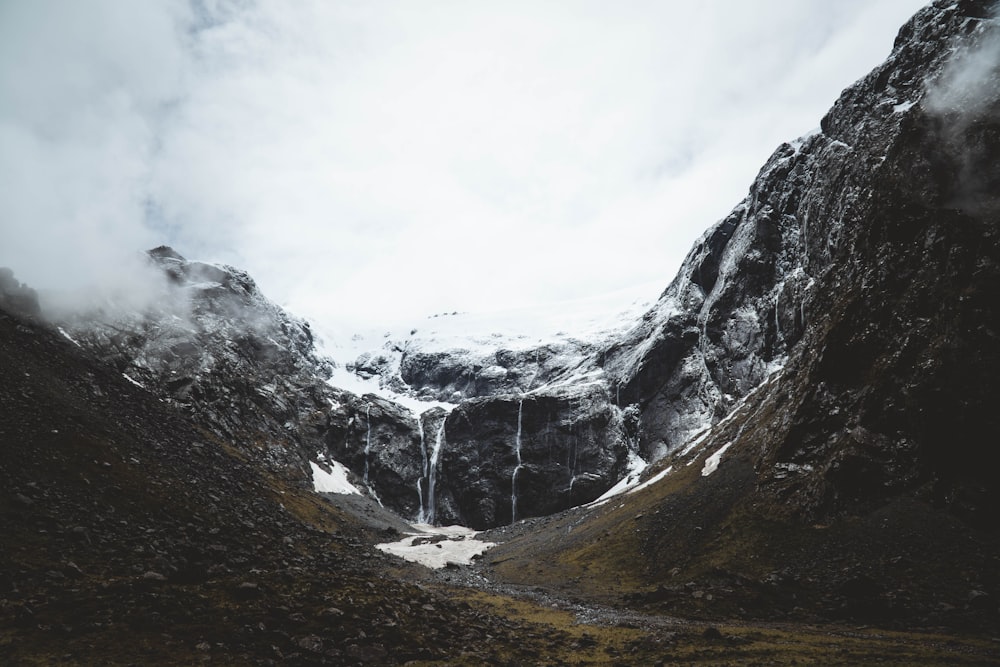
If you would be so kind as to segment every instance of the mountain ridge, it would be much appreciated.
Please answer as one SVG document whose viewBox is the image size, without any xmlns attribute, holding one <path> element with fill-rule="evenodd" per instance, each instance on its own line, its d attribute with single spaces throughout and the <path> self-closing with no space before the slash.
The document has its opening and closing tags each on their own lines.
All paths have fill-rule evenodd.
<svg viewBox="0 0 1000 667">
<path fill-rule="evenodd" d="M 386 646 L 412 645 L 399 661 L 445 659 L 463 641 L 474 645 L 468 665 L 488 659 L 487 636 L 500 636 L 508 663 L 583 652 L 598 641 L 563 629 L 548 646 L 539 633 L 519 648 L 516 625 L 462 606 L 512 592 L 558 605 L 579 604 L 585 614 L 639 614 L 649 635 L 629 649 L 649 661 L 669 648 L 653 638 L 670 614 L 707 622 L 737 618 L 747 623 L 868 624 L 901 632 L 917 629 L 990 637 L 1000 617 L 1000 487 L 987 464 L 1000 427 L 1000 198 L 1000 23 L 995 2 L 938 0 L 903 25 L 886 62 L 843 92 L 814 133 L 777 147 L 740 203 L 701 237 L 656 303 L 613 339 L 577 340 L 421 351 L 415 333 L 376 354 L 336 364 L 322 356 L 310 326 L 267 301 L 247 274 L 232 267 L 195 262 L 164 246 L 148 252 L 160 292 L 143 310 L 105 309 L 44 324 L 36 294 L 0 271 L 0 342 L 6 351 L 2 442 L 15 456 L 2 466 L 11 492 L 0 497 L 16 551 L 4 552 L 0 610 L 24 637 L 66 618 L 50 595 L 83 572 L 88 594 L 107 583 L 130 605 L 160 583 L 206 612 L 219 606 L 245 614 L 216 628 L 209 651 L 231 634 L 246 655 L 259 655 L 272 640 L 302 661 L 392 661 Z M 399 537 L 400 527 L 376 503 L 410 521 L 462 522 L 497 544 L 475 563 L 430 574 L 372 552 L 369 545 Z M 358 614 L 329 613 L 301 571 L 313 567 L 346 568 L 342 584 L 368 607 Z M 332 459 L 369 499 L 313 495 L 310 471 Z M 997 650 L 977 644 L 965 655 L 878 656 L 911 664 L 995 662 Z M 713 632 L 694 642 L 694 654 L 717 641 L 722 650 L 760 650 L 760 635 Z M 411 582 L 467 585 L 471 592 L 424 596 Z M 347 371 L 381 390 L 356 393 L 333 385 Z M 165 484 L 185 490 L 161 517 L 153 510 Z M 280 621 L 257 621 L 263 600 L 288 609 Z M 219 530 L 221 551 L 194 534 L 203 522 Z M 445 627 L 419 617 L 422 604 L 446 610 Z M 424 623 L 445 639 L 439 648 L 414 638 Z M 622 660 L 622 642 L 601 634 L 609 658 Z M 343 633 L 322 629 L 324 614 L 343 618 Z M 385 599 L 370 591 L 380 576 L 393 582 Z M 190 660 L 195 639 L 185 621 L 183 658 Z M 241 526 L 270 546 L 271 554 L 239 535 Z M 315 556 L 332 534 L 335 557 Z M 292 610 L 296 593 L 308 601 L 308 612 Z M 112 558 L 112 570 L 97 572 L 102 552 Z M 132 559 L 116 549 L 116 540 L 136 550 Z M 385 608 L 409 605 L 403 618 Z M 266 563 L 262 582 L 251 566 Z"/>
</svg>

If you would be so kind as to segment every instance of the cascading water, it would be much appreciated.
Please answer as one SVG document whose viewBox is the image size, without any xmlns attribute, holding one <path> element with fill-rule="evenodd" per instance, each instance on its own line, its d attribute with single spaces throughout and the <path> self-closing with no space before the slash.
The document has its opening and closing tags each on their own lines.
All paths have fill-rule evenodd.
<svg viewBox="0 0 1000 667">
<path fill-rule="evenodd" d="M 383 503 L 375 490 L 369 482 L 369 473 L 371 442 L 371 425 L 370 412 L 371 408 L 370 404 L 366 404 L 366 419 L 367 423 L 366 442 L 364 452 L 364 470 L 363 479 L 365 486 L 379 505 L 384 507 Z"/>
<path fill-rule="evenodd" d="M 518 408 L 517 429 L 515 439 L 515 448 L 516 464 L 512 474 L 512 490 L 511 495 L 512 517 L 512 524 L 517 521 L 517 508 L 518 504 L 517 489 L 517 477 L 522 467 L 521 448 L 523 401 L 523 396 L 519 402 Z"/>
<path fill-rule="evenodd" d="M 416 483 L 419 500 L 419 511 L 417 519 L 417 523 L 427 523 L 427 509 L 425 505 L 425 500 L 423 492 L 423 484 L 425 479 L 428 479 L 429 473 L 429 463 L 427 454 L 423 424 L 421 417 L 418 414 L 417 419 L 418 430 L 420 439 L 420 448 L 422 456 L 422 472 Z"/>
<path fill-rule="evenodd" d="M 369 483 L 369 463 L 371 439 L 371 434 L 370 405 L 366 405 L 366 419 L 367 425 L 366 444 L 364 450 L 364 464 L 363 481 L 367 486 Z"/>
<path fill-rule="evenodd" d="M 442 420 L 437 432 L 436 438 L 429 464 L 428 475 L 428 486 L 427 509 L 425 516 L 426 523 L 434 525 L 436 518 L 436 502 L 435 497 L 436 477 L 440 452 L 445 435 L 445 427 L 447 419 L 447 414 L 442 419 Z"/>
</svg>

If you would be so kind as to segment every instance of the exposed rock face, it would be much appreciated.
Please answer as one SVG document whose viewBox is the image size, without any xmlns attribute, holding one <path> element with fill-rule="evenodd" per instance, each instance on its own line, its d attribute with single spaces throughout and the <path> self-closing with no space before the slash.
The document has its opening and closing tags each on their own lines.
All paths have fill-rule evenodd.
<svg viewBox="0 0 1000 667">
<path fill-rule="evenodd" d="M 896 491 L 913 490 L 978 522 L 996 524 L 997 483 L 981 462 L 1000 430 L 996 405 L 1000 395 L 1000 199 L 1000 171 L 1000 26 L 995 17 L 995 2 L 934 3 L 901 30 L 891 59 L 843 95 L 822 124 L 826 133 L 852 147 L 853 159 L 825 166 L 849 204 L 841 209 L 840 223 L 818 217 L 819 230 L 837 241 L 812 250 L 810 258 L 830 255 L 818 278 L 814 301 L 824 303 L 786 374 L 785 389 L 795 388 L 777 414 L 782 427 L 758 454 L 762 486 L 807 515 L 816 516 L 869 507 Z M 778 470 L 807 463 L 798 475 L 779 475 Z"/>
<path fill-rule="evenodd" d="M 464 400 L 449 416 L 446 425 L 447 445 L 443 451 L 440 475 L 444 481 L 446 507 L 456 512 L 454 517 L 477 529 L 506 524 L 518 519 L 551 513 L 595 499 L 624 473 L 630 447 L 634 445 L 620 411 L 612 406 L 603 387 L 596 385 L 561 393 L 521 395 Z"/>
<path fill-rule="evenodd" d="M 345 392 L 341 397 L 342 403 L 331 412 L 325 438 L 327 450 L 332 457 L 360 475 L 363 484 L 374 491 L 381 501 L 408 519 L 417 519 L 422 507 L 422 502 L 416 485 L 423 473 L 418 424 L 411 411 L 372 393 L 359 397 Z"/>
<path fill-rule="evenodd" d="M 9 268 L 0 267 L 0 304 L 7 310 L 28 315 L 39 315 L 39 304 L 36 292 L 26 285 L 20 283 Z"/>
<path fill-rule="evenodd" d="M 327 417 L 335 392 L 323 382 L 330 372 L 329 362 L 316 356 L 309 324 L 289 315 L 266 299 L 246 272 L 230 267 L 186 260 L 170 248 L 161 247 L 148 252 L 151 261 L 167 279 L 141 312 L 113 306 L 63 317 L 59 322 L 81 346 L 87 347 L 133 381 L 183 407 L 226 438 L 242 443 L 246 452 L 276 468 L 302 478 L 309 473 L 306 460 L 322 449 Z"/>
<path fill-rule="evenodd" d="M 859 391 L 882 353 L 892 352 L 895 381 L 915 373 L 904 364 L 924 361 L 916 349 L 899 358 L 909 341 L 961 334 L 976 339 L 942 344 L 953 352 L 995 349 L 990 333 L 969 334 L 965 319 L 979 327 L 993 314 L 976 296 L 990 293 L 995 268 L 997 93 L 995 27 L 986 2 L 937 3 L 925 9 L 901 30 L 889 60 L 845 92 L 823 120 L 820 132 L 778 148 L 761 171 L 747 198 L 725 219 L 705 233 L 655 307 L 629 335 L 606 351 L 602 366 L 618 387 L 621 401 L 640 405 L 642 452 L 654 457 L 676 448 L 707 423 L 718 420 L 794 351 L 826 347 L 830 373 L 849 373 Z M 945 68 L 952 51 L 962 40 L 977 40 L 981 47 L 969 58 L 992 59 L 992 73 L 972 85 L 974 93 L 946 89 L 963 78 Z M 913 386 L 941 386 L 940 380 L 923 371 Z M 831 307 L 846 300 L 853 304 L 831 313 Z M 953 415 L 974 411 L 956 406 Z M 800 345 L 805 330 L 812 334 Z M 975 378 L 983 371 L 969 368 Z"/>
<path fill-rule="evenodd" d="M 571 364 L 591 356 L 597 345 L 580 341 L 568 340 L 559 342 L 550 342 L 533 347 L 513 349 L 504 346 L 479 354 L 461 349 L 428 351 L 403 349 L 399 364 L 399 378 L 418 395 L 444 401 L 458 402 L 462 399 L 523 393 L 561 380 Z"/>
</svg>

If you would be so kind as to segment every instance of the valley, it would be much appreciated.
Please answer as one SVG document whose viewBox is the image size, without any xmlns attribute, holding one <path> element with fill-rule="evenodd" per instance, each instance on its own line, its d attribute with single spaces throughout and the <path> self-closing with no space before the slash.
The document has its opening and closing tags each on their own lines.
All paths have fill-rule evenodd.
<svg viewBox="0 0 1000 667">
<path fill-rule="evenodd" d="M 1000 82 L 995 61 L 1000 29 L 995 2 L 932 2 L 902 27 L 887 61 L 843 92 L 816 131 L 778 147 L 732 212 L 706 230 L 657 299 L 597 308 L 603 301 L 498 314 L 444 313 L 375 333 L 324 331 L 268 299 L 246 270 L 192 259 L 163 244 L 141 255 L 135 282 L 101 294 L 39 292 L 0 269 L 0 664 L 87 664 L 360 665 L 993 665 L 1000 662 L 1000 488 L 990 462 L 1000 431 Z"/>
</svg>

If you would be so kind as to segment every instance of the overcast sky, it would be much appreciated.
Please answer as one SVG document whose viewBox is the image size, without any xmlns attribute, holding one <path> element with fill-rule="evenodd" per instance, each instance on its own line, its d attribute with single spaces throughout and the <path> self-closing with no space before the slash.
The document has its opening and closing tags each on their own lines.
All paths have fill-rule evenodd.
<svg viewBox="0 0 1000 667">
<path fill-rule="evenodd" d="M 842 90 L 888 56 L 896 31 L 923 3 L 918 0 L 478 1 L 472 0 L 242 1 L 0 0 L 0 263 L 37 288 L 117 279 L 129 253 L 166 243 L 190 258 L 229 262 L 250 271 L 267 295 L 299 314 L 341 327 L 454 311 L 480 311 L 579 298 L 614 291 L 653 298 L 669 282 L 695 238 L 742 199 L 760 166 L 777 145 L 812 130 Z"/>
</svg>

